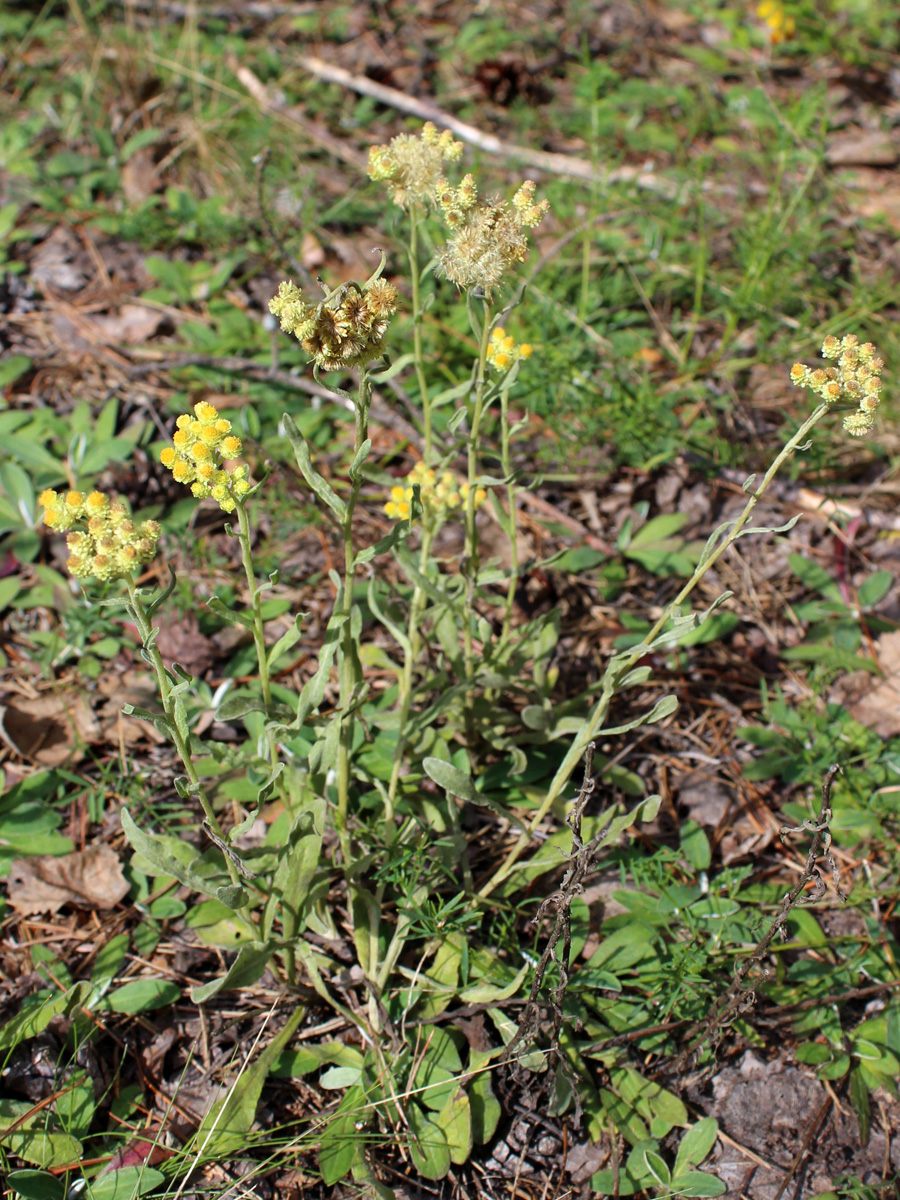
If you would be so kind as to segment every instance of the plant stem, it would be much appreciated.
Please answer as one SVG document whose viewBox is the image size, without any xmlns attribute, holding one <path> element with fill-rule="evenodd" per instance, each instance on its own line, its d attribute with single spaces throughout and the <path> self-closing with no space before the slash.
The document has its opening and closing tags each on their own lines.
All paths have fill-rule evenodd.
<svg viewBox="0 0 900 1200">
<path fill-rule="evenodd" d="M 432 415 L 427 381 L 424 368 L 422 341 L 422 317 L 419 258 L 418 251 L 418 230 L 422 215 L 414 203 L 410 209 L 410 237 L 408 251 L 412 296 L 413 326 L 413 344 L 416 374 L 420 393 L 420 402 L 423 419 L 423 431 L 424 437 L 423 458 L 426 466 L 430 465 L 433 457 L 432 435 Z"/>
<path fill-rule="evenodd" d="M 239 499 L 236 504 L 236 511 L 238 519 L 238 538 L 241 550 L 241 556 L 250 597 L 253 626 L 253 635 L 258 665 L 262 696 L 268 718 L 271 701 L 271 689 L 260 598 L 261 593 L 257 583 L 253 563 L 251 533 L 246 507 Z M 277 748 L 272 738 L 268 737 L 269 756 L 273 769 L 277 763 Z"/>
<path fill-rule="evenodd" d="M 360 677 L 360 665 L 352 629 L 353 594 L 355 575 L 355 553 L 352 528 L 354 512 L 362 485 L 361 463 L 351 472 L 349 495 L 342 525 L 344 552 L 344 575 L 340 601 L 344 621 L 341 631 L 340 691 L 341 723 L 337 767 L 338 803 L 336 825 L 345 868 L 349 867 L 351 859 L 348 826 L 350 780 L 350 764 L 354 727 L 350 708 L 356 686 Z M 367 370 L 361 366 L 357 400 L 355 406 L 355 430 L 354 461 L 367 437 L 368 415 L 371 391 Z"/>
<path fill-rule="evenodd" d="M 180 700 L 172 695 L 173 683 L 171 676 L 165 666 L 155 641 L 155 630 L 149 618 L 141 597 L 132 577 L 124 576 L 129 598 L 128 605 L 142 639 L 144 652 L 153 666 L 157 679 L 163 711 L 167 719 L 167 726 L 191 786 L 192 794 L 196 794 L 209 827 L 220 841 L 226 841 L 225 836 L 193 763 L 189 742 L 180 731 L 177 709 Z M 240 873 L 228 855 L 222 855 L 232 885 L 241 886 Z M 237 910 L 254 938 L 258 937 L 258 929 L 246 908 Z"/>
<path fill-rule="evenodd" d="M 517 538 L 516 487 L 511 478 L 512 470 L 510 451 L 510 431 L 508 407 L 509 393 L 508 387 L 504 386 L 501 391 L 501 464 L 504 477 L 508 480 L 507 487 L 508 519 L 508 533 L 510 548 L 510 577 L 506 600 L 504 617 L 500 641 L 504 644 L 509 637 L 512 613 L 518 581 L 518 543 Z"/>
<path fill-rule="evenodd" d="M 535 832 L 566 787 L 573 772 L 590 742 L 601 732 L 612 699 L 621 681 L 647 653 L 652 643 L 656 640 L 675 611 L 686 599 L 727 548 L 734 543 L 784 462 L 797 450 L 814 427 L 829 410 L 829 405 L 821 404 L 815 409 L 778 454 L 737 519 L 716 547 L 696 570 L 675 598 L 666 608 L 651 630 L 627 656 L 618 659 L 614 674 L 608 671 L 604 679 L 600 697 L 595 707 L 553 778 L 546 796 L 529 825 L 528 831 L 520 836 L 501 865 L 479 892 L 481 898 L 490 895 L 509 875 L 514 865 L 528 847 Z"/>
<path fill-rule="evenodd" d="M 465 558 L 467 581 L 463 628 L 465 675 L 468 682 L 474 677 L 474 655 L 472 631 L 472 620 L 474 609 L 474 600 L 478 571 L 478 541 L 475 514 L 475 484 L 478 474 L 478 439 L 484 404 L 486 363 L 491 329 L 491 309 L 489 301 L 484 300 L 482 335 L 476 371 L 474 404 L 467 441 L 467 473 L 468 491 L 465 510 Z M 467 714 L 471 712 L 471 696 L 466 703 Z"/>
</svg>

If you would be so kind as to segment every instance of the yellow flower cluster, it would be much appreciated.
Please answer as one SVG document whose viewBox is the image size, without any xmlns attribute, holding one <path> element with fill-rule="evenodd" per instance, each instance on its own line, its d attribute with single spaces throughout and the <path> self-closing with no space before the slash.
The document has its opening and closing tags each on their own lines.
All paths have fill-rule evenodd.
<svg viewBox="0 0 900 1200">
<path fill-rule="evenodd" d="M 407 476 L 405 485 L 396 485 L 390 489 L 390 499 L 384 506 L 385 513 L 392 519 L 408 520 L 410 516 L 415 484 L 419 487 L 424 521 L 428 524 L 466 503 L 469 493 L 469 486 L 467 482 L 458 483 L 453 473 L 447 470 L 438 477 L 437 472 L 420 461 L 413 468 Z M 476 488 L 473 505 L 477 509 L 487 499 L 487 491 L 483 488 Z"/>
<path fill-rule="evenodd" d="M 844 430 L 855 437 L 865 436 L 873 426 L 881 395 L 881 374 L 885 362 L 878 356 L 874 343 L 860 343 L 857 336 L 850 334 L 840 339 L 833 336 L 826 337 L 822 347 L 822 356 L 827 359 L 837 359 L 837 365 L 814 370 L 800 363 L 795 363 L 791 369 L 790 376 L 795 385 L 808 388 L 830 405 L 857 406 L 856 410 L 845 417 L 843 423 Z"/>
<path fill-rule="evenodd" d="M 242 442 L 231 432 L 232 426 L 228 420 L 220 417 L 217 408 L 208 402 L 200 402 L 193 407 L 193 416 L 183 414 L 177 418 L 173 444 L 161 450 L 160 460 L 172 473 L 177 482 L 191 485 L 192 494 L 199 499 L 212 497 L 226 513 L 234 511 L 237 502 L 249 493 L 248 468 L 241 466 L 228 473 L 221 464 L 236 458 L 242 453 Z"/>
<path fill-rule="evenodd" d="M 408 208 L 411 202 L 434 203 L 436 187 L 442 175 L 442 166 L 444 161 L 458 161 L 463 151 L 463 144 L 455 140 L 449 131 L 440 132 L 428 121 L 417 136 L 402 134 L 394 138 L 389 144 L 371 147 L 369 154 L 368 173 L 373 180 L 387 182 L 393 186 L 393 199 L 400 207 Z"/>
<path fill-rule="evenodd" d="M 399 296 L 396 287 L 380 278 L 366 285 L 349 284 L 338 292 L 335 304 L 324 303 L 314 306 L 305 302 L 298 287 L 292 281 L 282 282 L 276 295 L 269 303 L 269 310 L 278 317 L 282 331 L 296 336 L 316 364 L 324 370 L 339 370 L 369 362 L 380 355 L 390 318 L 396 310 Z"/>
<path fill-rule="evenodd" d="M 438 265 L 444 276 L 462 288 L 480 287 L 489 298 L 513 263 L 525 260 L 528 248 L 527 238 L 523 230 L 537 226 L 550 208 L 547 199 L 535 203 L 535 184 L 529 180 L 524 181 L 509 204 L 502 200 L 478 202 L 476 183 L 468 175 L 456 189 L 443 180 L 437 185 L 436 198 L 443 217 L 453 231 L 444 249 L 438 256 Z"/>
<path fill-rule="evenodd" d="M 50 488 L 39 495 L 39 502 L 44 509 L 43 523 L 54 530 L 68 530 L 67 543 L 70 553 L 66 567 L 75 578 L 91 576 L 104 581 L 127 576 L 151 561 L 155 555 L 161 527 L 156 521 L 148 520 L 136 526 L 123 503 L 112 502 L 105 493 L 95 491 L 87 495 L 74 490 L 61 495 Z"/>
<path fill-rule="evenodd" d="M 796 28 L 794 18 L 785 12 L 784 5 L 777 0 L 763 0 L 758 5 L 756 10 L 758 17 L 764 21 L 769 29 L 769 36 L 771 44 L 779 44 L 792 37 Z"/>
<path fill-rule="evenodd" d="M 487 359 L 498 371 L 505 371 L 520 359 L 527 359 L 533 354 L 533 348 L 531 344 L 527 343 L 516 344 L 512 336 L 506 334 L 505 328 L 497 327 L 492 331 L 487 351 Z"/>
</svg>

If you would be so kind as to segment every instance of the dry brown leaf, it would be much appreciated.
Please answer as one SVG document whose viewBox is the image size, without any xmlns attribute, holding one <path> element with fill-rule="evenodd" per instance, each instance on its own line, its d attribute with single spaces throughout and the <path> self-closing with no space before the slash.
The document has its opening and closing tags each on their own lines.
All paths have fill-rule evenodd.
<svg viewBox="0 0 900 1200">
<path fill-rule="evenodd" d="M 884 673 L 884 678 L 871 677 L 872 686 L 849 710 L 854 718 L 884 738 L 900 735 L 900 631 L 881 634 L 876 644 L 877 659 Z"/>
<path fill-rule="evenodd" d="M 47 767 L 54 767 L 77 761 L 82 757 L 82 746 L 86 743 L 99 741 L 101 734 L 100 726 L 83 693 L 70 691 L 53 694 L 48 693 L 32 698 L 18 696 L 0 709 L 0 733 L 8 743 L 21 757 Z"/>
<path fill-rule="evenodd" d="M 864 130 L 856 129 L 841 132 L 829 138 L 826 153 L 826 159 L 831 165 L 854 166 L 894 166 L 900 157 L 897 144 L 888 133 L 877 130 Z"/>
<path fill-rule="evenodd" d="M 104 845 L 98 845 L 60 857 L 42 856 L 13 861 L 7 883 L 10 904 L 16 911 L 26 916 L 45 913 L 55 913 L 66 904 L 107 910 L 122 900 L 129 890 L 118 857 L 112 849 Z"/>
</svg>

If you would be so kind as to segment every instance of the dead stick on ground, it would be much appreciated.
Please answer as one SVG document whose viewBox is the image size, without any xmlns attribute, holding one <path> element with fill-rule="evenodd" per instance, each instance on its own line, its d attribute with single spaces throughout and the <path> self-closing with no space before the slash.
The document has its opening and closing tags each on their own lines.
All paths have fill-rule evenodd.
<svg viewBox="0 0 900 1200">
<path fill-rule="evenodd" d="M 674 192 L 678 186 L 640 168 L 625 166 L 605 171 L 585 160 L 558 153 L 552 153 L 507 143 L 492 134 L 484 132 L 456 118 L 430 102 L 416 98 L 312 56 L 301 56 L 298 60 L 299 65 L 317 78 L 334 83 L 376 100 L 388 106 L 450 130 L 464 142 L 501 157 L 512 158 L 549 173 L 604 183 L 635 182 L 638 186 L 665 192 Z"/>
</svg>

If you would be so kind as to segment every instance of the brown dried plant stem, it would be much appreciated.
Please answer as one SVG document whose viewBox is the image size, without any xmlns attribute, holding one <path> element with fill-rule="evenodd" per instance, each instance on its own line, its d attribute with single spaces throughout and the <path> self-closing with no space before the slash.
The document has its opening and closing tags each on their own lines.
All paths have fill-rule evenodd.
<svg viewBox="0 0 900 1200">
<path fill-rule="evenodd" d="M 545 798 L 530 823 L 527 831 L 520 836 L 501 865 L 480 890 L 479 895 L 486 898 L 509 876 L 518 860 L 528 848 L 535 834 L 556 801 L 563 793 L 586 748 L 602 731 L 612 701 L 621 682 L 646 654 L 676 610 L 683 604 L 703 577 L 738 537 L 783 464 L 799 449 L 804 448 L 805 440 L 814 427 L 831 410 L 824 402 L 814 410 L 789 440 L 776 457 L 740 515 L 719 543 L 694 573 L 671 603 L 667 606 L 651 630 L 629 655 L 617 664 L 615 673 L 604 677 L 601 693 L 596 705 L 553 778 Z"/>
<path fill-rule="evenodd" d="M 783 936 L 783 929 L 793 909 L 818 900 L 825 894 L 825 885 L 816 862 L 823 855 L 830 868 L 839 899 L 843 902 L 845 897 L 838 887 L 838 869 L 829 852 L 830 834 L 828 826 L 831 817 L 830 796 L 834 778 L 843 771 L 836 763 L 827 770 L 822 786 L 822 801 L 815 820 L 805 822 L 797 829 L 783 827 L 780 831 L 782 842 L 788 833 L 808 830 L 813 834 L 804 869 L 795 887 L 785 895 L 779 911 L 754 949 L 737 967 L 734 979 L 727 991 L 716 1000 L 706 1017 L 688 1030 L 686 1036 L 693 1038 L 679 1056 L 673 1069 L 686 1062 L 711 1037 L 752 1004 L 756 990 L 767 974 L 762 962 L 773 940 L 778 936 Z M 749 982 L 744 983 L 753 967 L 761 967 L 760 973 Z M 815 884 L 812 892 L 806 893 L 807 884 Z"/>
<path fill-rule="evenodd" d="M 357 459 L 368 436 L 368 414 L 371 395 L 371 385 L 367 368 L 361 365 L 355 409 L 355 435 L 353 464 L 350 473 L 350 489 L 342 524 L 344 552 L 344 574 L 340 598 L 341 612 L 344 619 L 341 631 L 340 694 L 341 722 L 337 762 L 337 779 L 338 799 L 336 826 L 345 869 L 349 869 L 352 861 L 348 826 L 351 756 L 354 726 L 351 710 L 355 691 L 360 678 L 360 665 L 352 628 L 353 594 L 355 578 L 355 550 L 353 536 L 353 518 L 363 482 L 362 465 Z"/>
<path fill-rule="evenodd" d="M 156 674 L 163 711 L 167 720 L 168 729 L 191 786 L 192 793 L 196 794 L 204 814 L 205 822 L 219 841 L 225 842 L 224 834 L 194 765 L 189 745 L 179 729 L 175 711 L 175 701 L 172 695 L 172 682 L 155 641 L 155 630 L 148 616 L 139 592 L 132 577 L 124 576 L 128 594 L 128 605 L 140 634 L 145 652 L 148 656 Z M 225 865 L 233 885 L 240 886 L 241 880 L 240 872 L 229 856 L 224 855 Z M 260 934 L 255 923 L 242 908 L 238 913 L 254 940 Z"/>
</svg>

